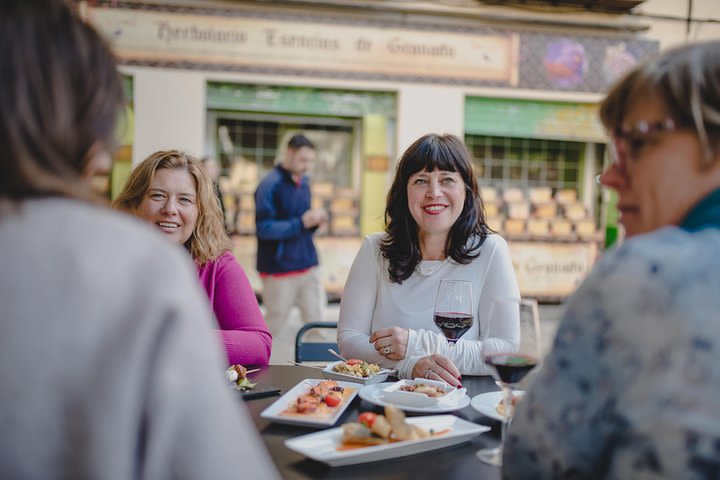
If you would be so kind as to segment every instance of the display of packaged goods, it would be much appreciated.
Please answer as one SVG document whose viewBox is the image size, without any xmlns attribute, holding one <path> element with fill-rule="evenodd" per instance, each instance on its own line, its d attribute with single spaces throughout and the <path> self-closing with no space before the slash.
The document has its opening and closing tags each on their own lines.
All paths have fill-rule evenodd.
<svg viewBox="0 0 720 480">
<path fill-rule="evenodd" d="M 592 219 L 585 219 L 575 223 L 575 229 L 576 233 L 582 237 L 590 236 L 595 234 L 596 230 L 595 223 Z"/>
<path fill-rule="evenodd" d="M 487 226 L 492 230 L 496 232 L 501 232 L 503 229 L 503 224 L 504 218 L 499 216 L 494 216 L 492 217 L 488 216 L 486 220 Z"/>
<path fill-rule="evenodd" d="M 336 188 L 334 193 L 334 197 L 339 198 L 347 198 L 356 199 L 358 196 L 358 194 L 354 189 L 350 188 Z"/>
<path fill-rule="evenodd" d="M 545 236 L 549 235 L 549 224 L 548 220 L 539 218 L 532 218 L 527 221 L 527 232 L 532 235 L 537 236 Z"/>
<path fill-rule="evenodd" d="M 255 207 L 255 199 L 253 194 L 245 193 L 239 194 L 239 209 L 245 211 L 253 211 L 254 213 Z"/>
<path fill-rule="evenodd" d="M 236 226 L 238 233 L 254 233 L 255 229 L 255 217 L 254 212 L 246 212 L 242 211 L 238 213 Z"/>
<path fill-rule="evenodd" d="M 544 203 L 536 204 L 533 207 L 533 216 L 538 218 L 549 219 L 556 217 L 557 213 L 557 204 L 551 200 Z"/>
<path fill-rule="evenodd" d="M 503 192 L 502 199 L 507 203 L 516 203 L 524 201 L 525 199 L 524 191 L 519 188 L 506 188 Z"/>
<path fill-rule="evenodd" d="M 324 198 L 316 197 L 312 197 L 311 202 L 311 208 L 315 209 L 320 208 L 326 208 L 326 201 Z"/>
<path fill-rule="evenodd" d="M 498 216 L 500 208 L 500 204 L 491 202 L 486 202 L 485 204 L 484 202 L 485 212 L 487 217 L 494 217 Z"/>
<path fill-rule="evenodd" d="M 518 235 L 526 233 L 526 222 L 522 219 L 517 219 L 509 218 L 505 220 L 503 229 L 505 234 L 512 235 Z"/>
<path fill-rule="evenodd" d="M 509 218 L 516 219 L 520 219 L 525 220 L 529 218 L 530 214 L 530 206 L 529 202 L 523 201 L 519 201 L 517 202 L 508 202 L 507 207 L 507 214 Z"/>
<path fill-rule="evenodd" d="M 355 216 L 345 215 L 336 215 L 332 217 L 330 229 L 333 234 L 339 235 L 354 234 L 359 232 Z"/>
<path fill-rule="evenodd" d="M 576 202 L 577 203 L 566 204 L 563 208 L 564 212 L 564 216 L 568 219 L 576 222 L 585 219 L 586 215 L 586 208 L 582 203 Z"/>
<path fill-rule="evenodd" d="M 531 203 L 536 204 L 546 203 L 551 201 L 552 197 L 552 189 L 549 187 L 533 187 L 528 190 L 528 198 Z"/>
<path fill-rule="evenodd" d="M 562 205 L 572 204 L 577 202 L 577 191 L 574 189 L 564 189 L 558 190 L 555 194 L 555 198 L 556 202 Z"/>
<path fill-rule="evenodd" d="M 340 212 L 352 210 L 355 208 L 355 202 L 353 198 L 334 198 L 331 203 L 330 210 L 333 212 Z"/>
<path fill-rule="evenodd" d="M 573 228 L 571 222 L 566 219 L 562 218 L 555 218 L 550 220 L 549 225 L 550 234 L 554 236 L 567 236 L 572 234 Z"/>
<path fill-rule="evenodd" d="M 497 190 L 493 187 L 480 187 L 480 193 L 482 198 L 484 202 L 496 202 L 498 199 Z"/>
<path fill-rule="evenodd" d="M 334 184 L 327 182 L 312 182 L 311 187 L 312 197 L 321 197 L 328 198 L 333 196 L 335 188 Z"/>
</svg>

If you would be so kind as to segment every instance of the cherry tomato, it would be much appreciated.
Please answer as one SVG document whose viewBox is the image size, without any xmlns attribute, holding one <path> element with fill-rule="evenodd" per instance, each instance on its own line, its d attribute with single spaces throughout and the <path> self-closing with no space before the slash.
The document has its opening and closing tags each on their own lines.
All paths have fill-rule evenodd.
<svg viewBox="0 0 720 480">
<path fill-rule="evenodd" d="M 330 394 L 326 394 L 324 398 L 324 402 L 330 407 L 334 407 L 340 404 L 341 400 L 341 398 L 335 395 Z"/>
<path fill-rule="evenodd" d="M 358 359 L 348 359 L 347 363 L 350 367 L 351 366 L 357 365 L 363 363 L 363 361 Z"/>
<path fill-rule="evenodd" d="M 358 418 L 358 422 L 363 424 L 367 426 L 369 428 L 371 428 L 374 422 L 378 415 L 372 412 L 364 412 L 360 414 Z"/>
</svg>

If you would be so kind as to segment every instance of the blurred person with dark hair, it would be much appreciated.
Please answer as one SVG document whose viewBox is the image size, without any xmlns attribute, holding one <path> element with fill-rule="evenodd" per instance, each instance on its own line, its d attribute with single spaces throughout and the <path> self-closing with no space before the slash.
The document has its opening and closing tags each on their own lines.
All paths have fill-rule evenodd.
<svg viewBox="0 0 720 480">
<path fill-rule="evenodd" d="M 226 352 L 229 364 L 267 366 L 271 354 L 272 338 L 265 323 L 256 298 L 246 274 L 231 251 L 231 242 L 223 227 L 222 216 L 215 195 L 213 183 L 200 161 L 180 151 L 170 150 L 155 152 L 137 165 L 128 178 L 123 189 L 115 200 L 113 206 L 144 219 L 154 226 L 174 244 L 182 245 L 194 261 L 200 281 L 209 299 L 216 317 L 222 343 Z"/>
<path fill-rule="evenodd" d="M 720 41 L 685 45 L 668 51 L 630 71 L 608 94 L 600 107 L 600 117 L 609 134 L 613 162 L 600 177 L 601 184 L 617 192 L 620 219 L 628 238 L 620 247 L 607 252 L 569 300 L 552 349 L 517 409 L 505 443 L 504 474 L 505 478 L 717 478 L 720 473 L 720 346 L 720 60 Z"/>
<path fill-rule="evenodd" d="M 255 192 L 257 249 L 257 268 L 263 283 L 262 299 L 265 310 L 265 319 L 273 335 L 277 336 L 286 326 L 292 307 L 298 306 L 303 322 L 322 321 L 326 299 L 318 268 L 318 257 L 312 238 L 318 228 L 327 222 L 328 216 L 324 208 L 311 208 L 311 195 L 309 179 L 307 174 L 315 158 L 315 146 L 306 136 L 298 134 L 290 138 L 282 161 L 262 179 Z"/>
<path fill-rule="evenodd" d="M 338 331 L 338 343 L 342 355 L 397 369 L 400 378 L 423 377 L 459 386 L 461 374 L 478 375 L 492 373 L 492 368 L 484 364 L 483 357 L 492 351 L 508 351 L 517 347 L 519 335 L 519 317 L 498 315 L 488 318 L 492 303 L 496 298 L 521 297 L 507 245 L 503 238 L 490 230 L 485 221 L 484 207 L 472 166 L 472 156 L 462 141 L 454 135 L 428 134 L 415 141 L 403 154 L 397 165 L 394 179 L 387 196 L 385 214 L 385 232 L 367 236 L 351 267 L 341 303 Z M 471 282 L 474 320 L 469 330 L 452 346 L 431 319 L 439 285 L 444 278 Z M 500 334 L 488 344 L 480 337 L 490 323 Z"/>
<path fill-rule="evenodd" d="M 123 91 L 113 55 L 95 30 L 79 18 L 70 3 L 57 0 L 5 0 L 0 3 L 0 87 L 0 253 L 0 385 L 0 478 L 227 478 L 237 475 L 239 464 L 248 478 L 273 478 L 277 476 L 243 405 L 234 400 L 223 378 L 222 355 L 212 331 L 212 313 L 186 256 L 178 249 L 168 249 L 163 238 L 144 223 L 110 209 L 94 196 L 87 179 L 110 168 L 115 122 L 123 102 Z"/>
</svg>

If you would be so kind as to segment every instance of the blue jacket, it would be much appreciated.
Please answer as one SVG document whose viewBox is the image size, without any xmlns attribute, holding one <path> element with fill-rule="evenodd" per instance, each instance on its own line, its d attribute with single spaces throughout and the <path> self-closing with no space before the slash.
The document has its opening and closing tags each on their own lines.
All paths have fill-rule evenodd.
<svg viewBox="0 0 720 480">
<path fill-rule="evenodd" d="M 311 207 L 311 196 L 308 178 L 303 177 L 299 186 L 294 182 L 289 172 L 278 165 L 261 181 L 255 192 L 256 211 L 255 215 L 257 242 L 257 270 L 261 273 L 275 274 L 302 270 L 318 265 L 317 254 L 312 237 L 317 228 L 305 229 L 300 218 Z"/>
</svg>

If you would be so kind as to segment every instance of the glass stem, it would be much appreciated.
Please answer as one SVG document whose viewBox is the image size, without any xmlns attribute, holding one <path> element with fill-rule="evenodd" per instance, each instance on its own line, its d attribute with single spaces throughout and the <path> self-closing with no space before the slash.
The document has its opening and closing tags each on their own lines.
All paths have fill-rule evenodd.
<svg viewBox="0 0 720 480">
<path fill-rule="evenodd" d="M 505 440 L 506 432 L 511 416 L 511 405 L 512 391 L 511 387 L 503 382 L 502 385 L 503 394 L 504 412 L 502 419 L 501 426 L 501 436 L 499 448 L 502 456 L 502 450 L 504 446 Z"/>
</svg>

